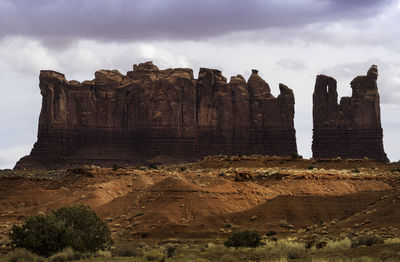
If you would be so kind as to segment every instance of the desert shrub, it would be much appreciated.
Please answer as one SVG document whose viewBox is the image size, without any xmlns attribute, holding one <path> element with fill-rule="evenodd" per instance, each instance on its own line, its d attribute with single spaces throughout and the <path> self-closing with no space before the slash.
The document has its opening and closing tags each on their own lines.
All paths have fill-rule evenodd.
<svg viewBox="0 0 400 262">
<path fill-rule="evenodd" d="M 153 163 L 149 163 L 149 164 L 148 168 L 151 169 L 155 170 L 159 168 L 158 167 L 157 164 Z"/>
<path fill-rule="evenodd" d="M 116 164 L 115 163 L 112 167 L 113 172 L 114 171 L 117 171 L 119 168 L 120 167 Z"/>
<path fill-rule="evenodd" d="M 143 250 L 137 247 L 136 247 L 129 245 L 120 245 L 122 246 L 117 246 L 111 251 L 111 255 L 114 257 L 139 257 L 143 255 Z"/>
<path fill-rule="evenodd" d="M 167 256 L 168 257 L 172 257 L 177 249 L 177 246 L 175 245 L 169 244 L 165 246 L 165 252 Z"/>
<path fill-rule="evenodd" d="M 141 232 L 140 234 L 140 238 L 145 238 L 149 236 L 149 233 L 147 232 Z"/>
<path fill-rule="evenodd" d="M 351 241 L 348 237 L 344 238 L 345 239 L 335 241 L 331 240 L 328 241 L 326 247 L 324 248 L 332 251 L 336 251 L 348 249 L 351 247 Z"/>
<path fill-rule="evenodd" d="M 272 236 L 277 235 L 277 232 L 273 230 L 270 230 L 266 232 L 265 235 L 268 236 Z"/>
<path fill-rule="evenodd" d="M 144 253 L 144 256 L 147 261 L 155 261 L 159 262 L 167 260 L 166 259 L 164 254 L 157 250 L 151 250 Z"/>
<path fill-rule="evenodd" d="M 400 172 L 400 167 L 395 167 L 397 168 L 393 168 L 391 171 L 392 173 L 399 172 Z"/>
<path fill-rule="evenodd" d="M 352 169 L 352 172 L 355 173 L 360 173 L 360 170 L 356 167 Z"/>
<path fill-rule="evenodd" d="M 400 244 L 400 238 L 388 238 L 390 239 L 387 239 L 383 242 L 387 245 L 396 244 Z"/>
<path fill-rule="evenodd" d="M 11 241 L 13 248 L 23 248 L 42 256 L 48 257 L 70 246 L 74 251 L 84 252 L 88 251 L 93 252 L 110 246 L 111 242 L 111 235 L 107 226 L 90 207 L 81 205 L 76 205 L 69 207 L 63 207 L 57 210 L 54 210 L 45 215 L 31 216 L 25 219 L 21 226 L 14 225 L 10 234 Z"/>
<path fill-rule="evenodd" d="M 290 224 L 285 220 L 281 220 L 279 224 L 282 228 L 286 229 L 290 229 L 289 230 L 294 228 L 295 227 L 291 224 Z"/>
<path fill-rule="evenodd" d="M 143 212 L 139 212 L 135 214 L 135 217 L 139 217 L 144 215 L 144 213 Z"/>
<path fill-rule="evenodd" d="M 232 228 L 232 224 L 228 223 L 224 225 L 223 228 L 228 229 Z"/>
<path fill-rule="evenodd" d="M 90 177 L 94 177 L 94 175 L 91 171 L 89 167 L 79 167 L 75 168 L 67 169 L 67 173 L 68 175 L 81 176 Z"/>
<path fill-rule="evenodd" d="M 313 165 L 309 165 L 308 168 L 310 170 L 315 169 L 313 168 L 317 168 Z"/>
<path fill-rule="evenodd" d="M 49 262 L 63 262 L 70 261 L 79 260 L 91 257 L 91 254 L 89 253 L 82 253 L 74 251 L 72 248 L 68 247 L 67 248 L 63 250 L 60 252 L 54 254 L 47 259 L 48 261 Z"/>
<path fill-rule="evenodd" d="M 370 246 L 384 243 L 384 240 L 378 236 L 374 235 L 364 235 L 351 240 L 351 247 L 353 248 L 364 245 L 366 246 Z"/>
<path fill-rule="evenodd" d="M 28 250 L 21 248 L 17 248 L 19 249 L 16 249 L 4 259 L 4 261 L 9 262 L 19 262 L 23 261 L 36 262 L 44 262 L 45 260 L 44 258 L 37 255 L 33 253 Z"/>
<path fill-rule="evenodd" d="M 251 231 L 245 230 L 247 231 L 236 232 L 232 234 L 224 244 L 228 247 L 257 247 L 260 243 L 261 238 L 257 231 Z"/>
<path fill-rule="evenodd" d="M 101 220 L 97 215 L 89 206 L 77 205 L 69 207 L 63 207 L 55 211 L 52 211 L 59 220 L 64 221 L 67 227 L 72 227 L 73 238 L 68 240 L 73 242 L 70 246 L 77 251 L 89 251 L 93 252 L 100 249 L 104 249 L 110 246 L 112 242 L 110 231 L 106 223 Z"/>
<path fill-rule="evenodd" d="M 326 247 L 328 242 L 326 240 L 322 239 L 323 240 L 316 241 L 315 246 L 318 250 L 319 249 Z"/>
<path fill-rule="evenodd" d="M 209 242 L 205 244 L 205 247 L 208 248 L 215 248 L 216 246 L 217 245 L 211 242 Z"/>
<path fill-rule="evenodd" d="M 277 243 L 278 250 L 281 254 L 281 255 L 290 259 L 296 259 L 301 257 L 305 252 L 305 247 L 303 243 L 298 242 L 284 239 L 285 240 L 279 240 Z"/>
<path fill-rule="evenodd" d="M 24 248 L 42 256 L 50 256 L 63 248 L 67 247 L 67 238 L 70 238 L 71 232 L 71 228 L 67 228 L 64 222 L 57 219 L 57 217 L 52 213 L 46 216 L 44 215 L 32 216 L 27 218 L 21 227 L 16 226 L 14 225 L 10 234 L 12 246 L 15 248 Z"/>
</svg>

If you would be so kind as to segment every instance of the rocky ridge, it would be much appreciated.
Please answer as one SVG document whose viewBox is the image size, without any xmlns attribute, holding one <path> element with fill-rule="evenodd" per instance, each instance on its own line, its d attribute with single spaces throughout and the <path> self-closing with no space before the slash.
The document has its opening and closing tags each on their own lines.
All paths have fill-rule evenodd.
<svg viewBox="0 0 400 262">
<path fill-rule="evenodd" d="M 103 166 L 139 164 L 148 161 L 161 162 L 194 160 L 204 156 L 221 154 L 232 155 L 250 155 L 254 154 L 273 155 L 282 155 L 297 154 L 294 124 L 294 96 L 292 90 L 280 83 L 280 93 L 277 98 L 272 95 L 268 84 L 258 75 L 258 71 L 254 69 L 247 83 L 241 75 L 234 76 L 229 83 L 219 70 L 200 68 L 198 79 L 194 78 L 192 69 L 180 68 L 161 70 L 151 62 L 133 65 L 133 70 L 124 75 L 115 70 L 100 70 L 95 73 L 95 79 L 81 82 L 73 80 L 68 82 L 63 74 L 52 71 L 40 71 L 40 88 L 43 99 L 39 121 L 38 138 L 29 156 L 22 158 L 16 165 L 16 169 L 32 169 L 39 168 L 52 169 L 91 164 Z"/>
</svg>

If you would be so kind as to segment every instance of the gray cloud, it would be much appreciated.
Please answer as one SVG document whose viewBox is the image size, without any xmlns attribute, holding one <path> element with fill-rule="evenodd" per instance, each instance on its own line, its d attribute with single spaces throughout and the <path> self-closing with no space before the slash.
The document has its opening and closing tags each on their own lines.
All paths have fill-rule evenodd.
<svg viewBox="0 0 400 262">
<path fill-rule="evenodd" d="M 327 68 L 321 70 L 320 73 L 323 74 L 331 76 L 338 79 L 348 79 L 352 80 L 354 78 L 358 75 L 365 75 L 372 64 L 374 64 L 378 65 L 379 74 L 381 75 L 382 71 L 383 70 L 384 70 L 388 67 L 386 63 L 385 63 L 381 60 L 377 58 L 373 59 L 370 59 L 366 61 L 357 63 L 346 63 L 340 64 Z M 379 76 L 380 80 L 381 76 Z"/>
<path fill-rule="evenodd" d="M 269 0 L 265 1 L 257 0 L 184 0 L 137 0 L 133 1 L 125 0 L 98 0 L 94 1 L 84 0 L 0 0 L 0 37 L 20 35 L 39 38 L 48 46 L 63 46 L 71 44 L 77 39 L 92 39 L 108 41 L 121 41 L 160 39 L 169 39 L 191 40 L 230 34 L 241 31 L 250 31 L 269 28 L 286 28 L 303 26 L 307 24 L 345 20 L 356 20 L 375 15 L 386 6 L 395 2 L 394 0 L 366 0 L 362 1 L 356 0 L 345 1 L 341 0 Z"/>
<path fill-rule="evenodd" d="M 350 81 L 358 75 L 365 75 L 369 67 L 373 64 L 378 65 L 379 76 L 378 79 L 378 86 L 382 105 L 391 105 L 398 106 L 400 97 L 400 79 L 398 76 L 400 75 L 399 64 L 400 63 L 386 62 L 378 58 L 373 58 L 360 63 L 349 63 L 341 64 L 328 68 L 322 70 L 321 73 L 332 76 L 338 80 L 338 89 L 347 95 L 351 95 Z"/>
<path fill-rule="evenodd" d="M 307 66 L 303 60 L 298 58 L 285 58 L 287 59 L 282 59 L 276 62 L 277 65 L 283 68 L 291 70 L 303 70 L 307 68 Z"/>
</svg>

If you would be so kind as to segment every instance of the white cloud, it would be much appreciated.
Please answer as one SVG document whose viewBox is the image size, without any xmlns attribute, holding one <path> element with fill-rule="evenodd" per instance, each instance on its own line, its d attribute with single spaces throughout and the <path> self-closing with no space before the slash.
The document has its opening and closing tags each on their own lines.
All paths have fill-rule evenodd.
<svg viewBox="0 0 400 262">
<path fill-rule="evenodd" d="M 154 61 L 159 67 L 164 68 L 190 67 L 191 65 L 187 56 L 183 54 L 174 54 L 168 51 L 163 49 L 157 48 L 153 45 L 147 44 L 140 44 L 139 48 L 141 56 L 145 59 L 148 60 L 154 60 Z"/>
<path fill-rule="evenodd" d="M 304 70 L 307 66 L 303 60 L 298 58 L 285 58 L 287 59 L 282 59 L 275 63 L 278 65 L 286 69 L 295 70 Z"/>
<path fill-rule="evenodd" d="M 381 100 L 381 104 L 399 105 L 400 97 L 400 72 L 399 63 L 394 61 L 390 58 L 383 59 L 375 57 L 359 63 L 348 63 L 340 64 L 321 70 L 321 73 L 331 76 L 338 80 L 338 90 L 347 96 L 351 95 L 350 83 L 352 79 L 358 75 L 366 75 L 367 71 L 372 64 L 378 65 L 379 76 L 378 79 L 378 86 Z"/>
<path fill-rule="evenodd" d="M 13 72 L 19 72 L 23 74 L 33 74 L 37 73 L 41 69 L 45 67 L 50 68 L 55 68 L 59 66 L 55 58 L 49 53 L 48 49 L 44 47 L 37 41 L 29 38 L 23 37 L 13 37 L 11 38 L 7 38 L 0 42 L 0 63 L 3 64 L 3 67 L 11 68 Z"/>
<path fill-rule="evenodd" d="M 17 161 L 22 157 L 28 154 L 29 154 L 30 151 L 32 147 L 32 145 L 16 145 L 14 146 L 0 149 L 0 169 L 13 168 L 16 162 Z"/>
</svg>

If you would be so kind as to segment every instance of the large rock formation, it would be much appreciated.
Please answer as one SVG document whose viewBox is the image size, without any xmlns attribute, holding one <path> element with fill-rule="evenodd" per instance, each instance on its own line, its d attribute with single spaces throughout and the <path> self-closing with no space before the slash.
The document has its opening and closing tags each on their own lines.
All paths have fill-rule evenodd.
<svg viewBox="0 0 400 262">
<path fill-rule="evenodd" d="M 313 97 L 313 122 L 314 124 L 312 149 L 314 158 L 336 158 L 336 157 L 357 159 L 366 157 L 387 163 L 388 159 L 383 148 L 382 137 L 383 139 L 380 117 L 380 108 L 379 95 L 377 85 L 378 70 L 376 65 L 372 65 L 366 76 L 358 76 L 352 80 L 351 84 L 352 92 L 352 97 L 342 97 L 339 105 L 337 102 L 337 85 L 336 80 L 331 77 L 323 75 L 317 75 Z"/>
<path fill-rule="evenodd" d="M 16 168 L 60 168 L 88 164 L 92 164 L 104 166 L 137 164 L 156 159 L 161 162 L 169 158 L 178 161 L 192 160 L 206 155 L 225 154 L 229 155 L 244 154 L 286 155 L 297 152 L 293 121 L 294 115 L 294 96 L 292 90 L 282 84 L 280 86 L 280 95 L 276 98 L 271 94 L 268 84 L 258 75 L 258 71 L 254 70 L 247 83 L 241 75 L 231 78 L 230 82 L 217 70 L 201 68 L 198 79 L 194 79 L 192 70 L 183 68 L 160 70 L 150 62 L 135 65 L 125 76 L 116 71 L 101 70 L 96 72 L 94 80 L 81 82 L 66 80 L 63 74 L 52 71 L 40 71 L 40 87 L 43 98 L 39 122 L 38 139 L 30 155 L 23 158 L 16 164 Z"/>
</svg>

